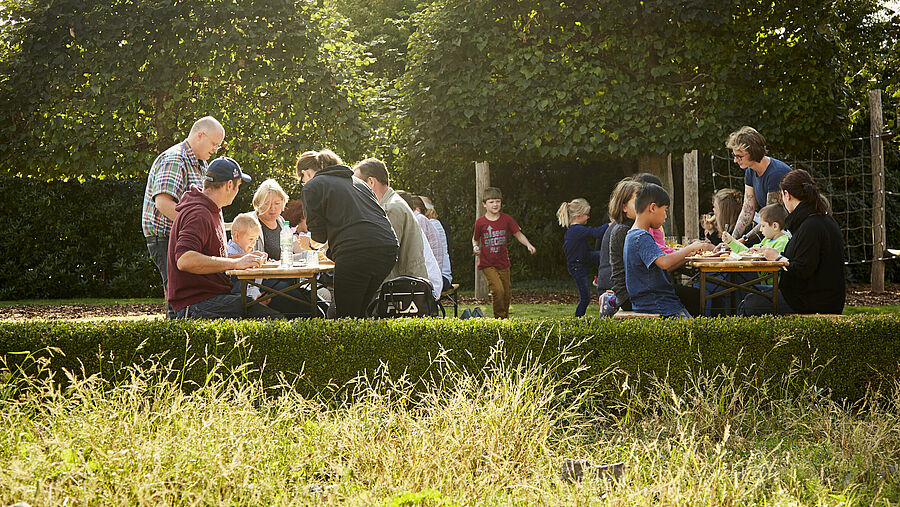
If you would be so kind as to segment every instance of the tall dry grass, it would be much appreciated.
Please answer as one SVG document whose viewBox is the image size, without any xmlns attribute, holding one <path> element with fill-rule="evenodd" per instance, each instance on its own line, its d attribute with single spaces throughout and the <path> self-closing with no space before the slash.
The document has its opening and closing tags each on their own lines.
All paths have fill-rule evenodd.
<svg viewBox="0 0 900 507">
<path fill-rule="evenodd" d="M 463 371 L 444 356 L 436 358 L 426 379 L 391 374 L 387 365 L 344 386 L 329 386 L 313 399 L 301 397 L 289 382 L 272 389 L 263 388 L 258 373 L 242 368 L 226 372 L 207 356 L 212 372 L 204 385 L 184 386 L 179 372 L 159 361 L 129 368 L 126 382 L 68 373 L 64 383 L 44 372 L 40 354 L 29 357 L 30 370 L 0 368 L 0 504 L 26 501 L 34 505 L 83 505 L 204 504 L 273 505 L 328 503 L 407 505 L 499 504 L 720 505 L 896 505 L 900 496 L 900 395 L 873 393 L 853 407 L 836 402 L 814 386 L 791 385 L 796 377 L 788 372 L 781 384 L 756 383 L 753 370 L 692 371 L 688 387 L 676 390 L 663 378 L 632 379 L 617 371 L 591 372 L 580 367 L 577 357 L 565 354 L 543 365 L 532 359 L 509 362 L 500 343 L 481 371 Z M 559 480 L 560 465 L 565 457 L 585 458 L 595 463 L 625 462 L 624 474 L 618 482 L 591 477 L 577 484 Z"/>
</svg>

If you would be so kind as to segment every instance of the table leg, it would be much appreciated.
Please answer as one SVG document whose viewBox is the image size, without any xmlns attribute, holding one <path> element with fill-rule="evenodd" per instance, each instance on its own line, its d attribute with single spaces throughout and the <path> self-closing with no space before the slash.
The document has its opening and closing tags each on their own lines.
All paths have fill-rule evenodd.
<svg viewBox="0 0 900 507">
<path fill-rule="evenodd" d="M 773 309 L 773 313 L 778 316 L 778 300 L 779 302 L 778 291 L 780 269 L 773 272 L 773 290 L 772 295 Z"/>
<path fill-rule="evenodd" d="M 248 280 L 241 280 L 241 291 L 242 313 L 243 317 L 247 317 L 247 288 Z"/>
<path fill-rule="evenodd" d="M 310 280 L 310 294 L 311 302 L 310 300 L 311 308 L 311 318 L 316 318 L 318 310 L 317 303 L 317 281 L 315 273 Z"/>
<path fill-rule="evenodd" d="M 707 316 L 706 307 L 706 272 L 700 271 L 700 301 L 701 313 L 703 316 Z"/>
</svg>

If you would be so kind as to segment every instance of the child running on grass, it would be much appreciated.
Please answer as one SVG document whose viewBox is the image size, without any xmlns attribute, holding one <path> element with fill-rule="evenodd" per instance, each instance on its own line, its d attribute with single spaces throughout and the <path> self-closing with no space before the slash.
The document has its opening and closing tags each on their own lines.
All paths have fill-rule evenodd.
<svg viewBox="0 0 900 507">
<path fill-rule="evenodd" d="M 510 234 L 527 248 L 531 255 L 537 251 L 521 231 L 519 226 L 511 216 L 500 212 L 502 197 L 500 189 L 493 187 L 487 187 L 482 194 L 482 204 L 485 209 L 485 214 L 476 220 L 473 236 L 473 252 L 478 258 L 478 270 L 482 271 L 489 284 L 492 297 L 492 305 L 495 318 L 508 318 L 511 297 L 510 264 L 507 247 Z"/>
<path fill-rule="evenodd" d="M 664 254 L 650 233 L 650 229 L 661 227 L 665 221 L 670 201 L 668 193 L 660 186 L 653 184 L 645 184 L 637 192 L 635 200 L 636 217 L 634 226 L 627 234 L 624 247 L 624 259 L 627 291 L 630 297 L 634 312 L 659 314 L 664 317 L 674 317 L 689 318 L 700 313 L 699 302 L 700 294 L 698 289 L 679 285 L 675 289 L 664 271 L 672 270 L 684 264 L 686 257 L 700 250 L 710 250 L 714 247 L 706 241 L 697 241 L 681 249 L 669 254 Z"/>
<path fill-rule="evenodd" d="M 579 296 L 579 302 L 575 312 L 576 318 L 585 315 L 591 296 L 591 267 L 599 265 L 599 250 L 592 250 L 593 239 L 601 238 L 609 226 L 608 223 L 598 227 L 590 227 L 585 225 L 589 217 L 591 206 L 584 198 L 577 198 L 569 202 L 563 202 L 558 209 L 557 216 L 560 225 L 567 228 L 564 239 L 563 247 L 566 257 L 568 271 L 575 281 Z"/>
</svg>

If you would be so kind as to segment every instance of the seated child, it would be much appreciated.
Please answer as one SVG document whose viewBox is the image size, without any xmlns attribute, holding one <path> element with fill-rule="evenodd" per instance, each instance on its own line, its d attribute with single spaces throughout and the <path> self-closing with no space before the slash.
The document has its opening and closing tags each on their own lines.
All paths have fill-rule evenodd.
<svg viewBox="0 0 900 507">
<path fill-rule="evenodd" d="M 231 232 L 232 238 L 227 245 L 227 253 L 229 256 L 238 255 L 242 255 L 253 250 L 253 248 L 261 232 L 261 228 L 253 213 L 244 213 L 238 215 L 232 223 Z M 252 300 L 256 300 L 260 295 L 260 289 L 248 283 L 247 288 L 247 297 Z M 233 274 L 231 277 L 233 285 L 231 294 L 241 294 L 241 282 Z M 262 279 L 257 279 L 253 281 L 260 284 Z"/>
<path fill-rule="evenodd" d="M 664 254 L 674 253 L 675 249 L 667 245 L 666 246 L 665 237 L 662 224 L 658 227 L 650 228 L 649 232 Z M 655 175 L 648 173 L 639 173 L 632 177 L 633 180 L 642 184 L 654 184 L 663 187 L 661 180 Z"/>
<path fill-rule="evenodd" d="M 759 214 L 760 220 L 760 231 L 765 238 L 753 248 L 770 247 L 774 249 L 779 253 L 783 253 L 786 246 L 790 238 L 784 233 L 787 211 L 783 205 L 779 204 L 769 204 L 760 210 Z M 737 241 L 726 231 L 722 235 L 724 241 L 733 252 L 740 253 L 748 250 L 748 248 Z M 772 285 L 772 279 L 770 278 L 762 283 L 768 285 Z M 759 277 L 765 276 L 766 272 L 760 272 Z"/>
<path fill-rule="evenodd" d="M 676 317 L 689 318 L 700 313 L 699 302 L 699 291 L 691 287 L 680 286 L 676 289 L 669 280 L 664 271 L 675 269 L 685 263 L 685 258 L 699 251 L 712 249 L 713 245 L 707 242 L 696 241 L 681 249 L 669 254 L 664 254 L 650 233 L 650 228 L 660 228 L 665 221 L 670 201 L 668 193 L 660 186 L 653 184 L 645 184 L 637 192 L 635 199 L 636 220 L 633 227 L 626 236 L 623 254 L 624 259 L 626 288 L 631 300 L 633 311 L 641 313 L 655 313 L 665 317 Z"/>
</svg>

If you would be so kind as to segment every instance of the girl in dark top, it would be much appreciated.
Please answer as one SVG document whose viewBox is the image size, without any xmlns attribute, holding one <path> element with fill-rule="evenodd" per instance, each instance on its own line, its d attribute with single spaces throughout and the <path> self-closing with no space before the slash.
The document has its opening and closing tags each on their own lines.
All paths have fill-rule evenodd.
<svg viewBox="0 0 900 507">
<path fill-rule="evenodd" d="M 583 198 L 578 198 L 568 202 L 563 202 L 559 208 L 557 214 L 560 225 L 567 228 L 563 246 L 567 262 L 567 269 L 575 281 L 580 300 L 575 313 L 576 317 L 583 316 L 590 302 L 591 268 L 599 263 L 599 252 L 591 248 L 593 238 L 601 238 L 608 227 L 608 223 L 598 227 L 589 227 L 585 225 L 589 217 L 590 207 L 589 203 Z"/>
<path fill-rule="evenodd" d="M 843 249 L 843 237 L 840 227 L 831 215 L 830 206 L 807 171 L 799 169 L 788 173 L 782 178 L 780 186 L 784 204 L 789 213 L 785 224 L 792 234 L 783 254 L 772 248 L 766 247 L 757 249 L 769 260 L 782 260 L 789 263 L 781 275 L 779 287 L 778 314 L 803 313 L 823 313 L 838 314 L 842 313 L 845 301 L 845 288 Z M 771 301 L 761 295 L 749 294 L 742 303 L 744 315 L 757 315 L 774 313 Z"/>
<path fill-rule="evenodd" d="M 609 204 L 609 215 L 615 222 L 608 233 L 609 239 L 609 260 L 611 268 L 611 285 L 616 297 L 617 308 L 628 311 L 632 309 L 630 299 L 626 288 L 625 275 L 625 267 L 623 257 L 624 245 L 627 232 L 634 226 L 635 214 L 634 204 L 636 193 L 641 188 L 641 183 L 630 178 L 626 178 L 618 183 L 611 196 Z"/>
<path fill-rule="evenodd" d="M 372 301 L 376 292 L 397 261 L 398 241 L 384 210 L 378 203 L 376 196 L 364 182 L 353 177 L 353 171 L 335 154 L 329 150 L 304 152 L 297 161 L 296 174 L 303 184 L 301 198 L 311 239 L 320 243 L 329 242 L 328 257 L 334 261 L 334 300 L 336 317 L 365 317 L 368 304 Z"/>
</svg>

